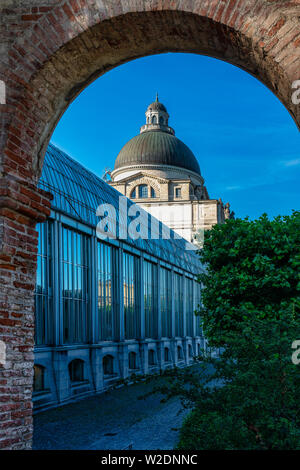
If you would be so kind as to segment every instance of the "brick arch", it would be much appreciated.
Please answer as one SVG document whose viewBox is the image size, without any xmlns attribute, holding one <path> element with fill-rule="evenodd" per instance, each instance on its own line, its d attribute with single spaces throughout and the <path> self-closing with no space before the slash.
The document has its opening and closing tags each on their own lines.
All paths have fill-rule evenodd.
<svg viewBox="0 0 300 470">
<path fill-rule="evenodd" d="M 299 24 L 294 23 L 294 15 L 299 13 L 299 7 L 290 2 L 288 7 L 278 6 L 278 2 L 270 2 L 266 0 L 182 1 L 179 6 L 170 0 L 142 3 L 138 9 L 135 1 L 107 2 L 108 8 L 96 8 L 97 4 L 106 4 L 97 0 L 93 6 L 89 6 L 87 1 L 61 1 L 55 8 L 49 7 L 31 15 L 23 15 L 28 21 L 25 39 L 20 43 L 17 39 L 10 49 L 10 68 L 17 68 L 15 76 L 7 70 L 9 76 L 7 93 L 13 92 L 16 105 L 11 116 L 8 132 L 5 153 L 13 148 L 17 154 L 23 152 L 27 162 L 24 170 L 18 165 L 24 176 L 30 176 L 32 162 L 36 177 L 40 174 L 44 153 L 55 126 L 66 108 L 87 85 L 107 71 L 131 59 L 162 52 L 190 52 L 208 55 L 227 61 L 244 69 L 259 79 L 274 92 L 287 108 L 299 126 L 300 120 L 299 106 L 293 104 L 291 98 L 293 81 L 298 80 L 300 35 Z M 22 140 L 22 151 L 18 147 L 17 137 Z M 17 72 L 21 67 L 22 75 Z M 31 51 L 30 57 L 26 50 Z"/>
<path fill-rule="evenodd" d="M 0 448 L 30 448 L 32 432 L 31 394 L 34 338 L 33 293 L 35 279 L 37 234 L 35 224 L 49 216 L 50 196 L 45 192 L 37 189 L 36 184 L 41 171 L 45 151 L 53 129 L 68 106 L 87 85 L 110 69 L 135 58 L 162 52 L 187 52 L 209 55 L 229 62 L 242 68 L 263 82 L 283 103 L 300 128 L 300 107 L 291 102 L 292 84 L 299 79 L 300 62 L 299 1 L 245 0 L 155 0 L 139 2 L 132 0 L 50 0 L 25 0 L 18 3 L 18 8 L 2 8 L 0 19 L 1 54 L 0 81 L 6 85 L 6 105 L 0 95 L 0 146 L 2 179 L 0 189 L 1 227 L 0 231 L 1 293 L 0 334 L 6 345 L 6 364 L 0 364 L 0 384 L 7 392 L 7 401 L 0 403 L 0 415 L 5 426 L 0 430 Z M 8 32 L 5 24 L 11 25 Z"/>
</svg>

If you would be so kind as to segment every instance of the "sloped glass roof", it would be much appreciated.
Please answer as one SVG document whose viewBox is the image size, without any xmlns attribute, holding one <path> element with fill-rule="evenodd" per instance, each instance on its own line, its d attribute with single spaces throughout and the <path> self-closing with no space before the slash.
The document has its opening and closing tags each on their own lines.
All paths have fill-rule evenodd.
<svg viewBox="0 0 300 470">
<path fill-rule="evenodd" d="M 78 163 L 57 147 L 50 143 L 46 152 L 42 173 L 39 183 L 40 188 L 53 193 L 52 209 L 64 213 L 81 222 L 91 226 L 96 227 L 101 218 L 95 214 L 98 206 L 102 204 L 110 204 L 116 209 L 117 235 L 118 239 L 121 230 L 128 227 L 135 217 L 128 216 L 127 212 L 119 211 L 119 201 L 120 195 L 127 203 L 127 208 L 143 210 L 104 181 Z M 148 239 L 139 238 L 133 239 L 127 235 L 126 239 L 121 237 L 123 242 L 135 247 L 163 260 L 195 274 L 199 273 L 202 269 L 201 264 L 195 251 L 187 248 L 193 246 L 156 219 L 146 213 L 146 227 L 139 228 L 148 231 Z M 170 238 L 162 238 L 162 232 L 170 233 Z M 157 240 L 153 238 L 153 231 L 156 231 Z M 156 230 L 153 229 L 153 219 L 155 223 Z M 151 236 L 151 221 L 152 222 L 152 239 Z"/>
</svg>

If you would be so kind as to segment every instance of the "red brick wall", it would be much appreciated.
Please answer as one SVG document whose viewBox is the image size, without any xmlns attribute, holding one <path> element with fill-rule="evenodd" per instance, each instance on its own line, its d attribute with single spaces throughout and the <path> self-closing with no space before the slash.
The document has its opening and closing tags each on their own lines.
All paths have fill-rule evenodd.
<svg viewBox="0 0 300 470">
<path fill-rule="evenodd" d="M 300 121 L 299 105 L 292 103 L 292 84 L 300 78 L 300 0 L 289 1 L 255 0 L 75 0 L 1 0 L 0 15 L 0 79 L 6 85 L 6 103 L 0 105 L 0 163 L 2 180 L 0 190 L 0 268 L 1 284 L 0 337 L 7 345 L 7 365 L 0 365 L 0 448 L 30 448 L 32 432 L 31 399 L 33 352 L 33 292 L 35 280 L 37 235 L 34 228 L 37 221 L 46 217 L 49 212 L 48 195 L 35 188 L 41 170 L 44 153 L 56 123 L 69 104 L 83 88 L 108 70 L 131 59 L 159 52 L 176 51 L 206 54 L 225 60 L 243 68 L 266 84 L 284 104 L 298 125 Z"/>
<path fill-rule="evenodd" d="M 33 295 L 34 290 L 37 252 L 37 233 L 34 227 L 36 221 L 45 219 L 49 212 L 49 195 L 43 191 L 38 191 L 34 185 L 17 179 L 7 174 L 6 177 L 1 179 L 0 190 L 0 271 L 1 294 L 0 303 L 0 338 L 6 345 L 6 363 L 0 366 L 0 448 L 30 448 L 32 429 L 32 415 L 31 402 L 33 362 L 34 328 Z"/>
</svg>

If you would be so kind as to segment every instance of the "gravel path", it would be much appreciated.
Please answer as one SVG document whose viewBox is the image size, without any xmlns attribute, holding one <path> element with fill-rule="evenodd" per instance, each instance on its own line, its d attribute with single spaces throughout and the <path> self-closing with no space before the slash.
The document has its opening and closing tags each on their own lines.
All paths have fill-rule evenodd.
<svg viewBox="0 0 300 470">
<path fill-rule="evenodd" d="M 153 388 L 151 382 L 147 384 L 142 383 L 124 387 L 68 405 L 41 413 L 34 417 L 34 437 L 33 446 L 34 450 L 47 449 L 86 449 L 101 450 L 106 449 L 113 450 L 127 448 L 130 444 L 134 450 L 170 450 L 174 448 L 178 439 L 178 431 L 187 412 L 181 412 L 181 407 L 179 399 L 175 398 L 165 403 L 161 403 L 161 395 L 155 394 L 143 399 L 138 399 Z"/>
</svg>

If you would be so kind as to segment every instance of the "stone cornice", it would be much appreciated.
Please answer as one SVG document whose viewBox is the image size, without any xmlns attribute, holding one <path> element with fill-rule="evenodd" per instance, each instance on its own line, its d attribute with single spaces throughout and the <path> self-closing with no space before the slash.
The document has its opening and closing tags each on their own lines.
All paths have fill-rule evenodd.
<svg viewBox="0 0 300 470">
<path fill-rule="evenodd" d="M 158 181 L 161 183 L 168 183 L 170 180 L 166 178 L 159 177 L 145 171 L 141 171 L 139 172 L 134 174 L 126 177 L 120 180 L 111 182 L 115 185 L 118 184 L 130 183 L 128 182 L 134 181 L 139 178 L 147 177 Z"/>
<path fill-rule="evenodd" d="M 113 170 L 111 174 L 112 179 L 116 176 L 128 171 L 137 170 L 143 171 L 146 170 L 153 170 L 158 171 L 160 170 L 165 171 L 169 170 L 178 173 L 182 174 L 186 174 L 189 176 L 193 176 L 197 178 L 201 181 L 202 184 L 204 184 L 204 178 L 200 175 L 195 172 L 181 168 L 169 165 L 148 165 L 144 164 L 146 165 L 131 165 L 125 166 L 119 169 Z M 180 178 L 178 179 L 182 179 L 184 178 Z"/>
</svg>

